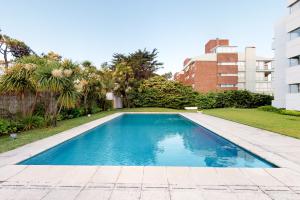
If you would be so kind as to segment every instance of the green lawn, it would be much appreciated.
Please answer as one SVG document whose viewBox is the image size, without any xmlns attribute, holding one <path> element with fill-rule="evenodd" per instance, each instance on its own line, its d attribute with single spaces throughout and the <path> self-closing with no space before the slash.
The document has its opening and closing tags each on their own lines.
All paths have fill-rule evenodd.
<svg viewBox="0 0 300 200">
<path fill-rule="evenodd" d="M 233 121 L 251 126 L 271 131 L 279 133 L 285 135 L 297 138 L 300 138 L 300 117 L 290 116 L 286 115 L 282 115 L 277 113 L 262 111 L 255 109 L 245 109 L 225 108 L 220 109 L 203 110 L 203 113 L 214 116 Z"/>
<path fill-rule="evenodd" d="M 73 119 L 61 121 L 62 122 L 58 122 L 58 126 L 53 128 L 54 127 L 46 128 L 36 129 L 20 133 L 17 139 L 16 140 L 12 140 L 9 136 L 4 136 L 0 137 L 0 153 L 3 152 L 11 150 L 24 145 L 32 142 L 61 132 L 80 125 L 109 115 L 118 112 L 179 112 L 177 111 L 184 112 L 188 112 L 184 110 L 178 110 L 163 108 L 134 108 L 132 109 L 121 109 L 110 111 L 101 112 L 93 115 L 90 116 L 92 117 L 81 117 Z"/>
</svg>

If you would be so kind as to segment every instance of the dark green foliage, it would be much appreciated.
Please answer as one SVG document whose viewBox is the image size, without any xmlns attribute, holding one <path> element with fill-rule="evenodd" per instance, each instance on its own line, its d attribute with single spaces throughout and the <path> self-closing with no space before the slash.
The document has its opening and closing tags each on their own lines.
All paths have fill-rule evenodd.
<svg viewBox="0 0 300 200">
<path fill-rule="evenodd" d="M 162 68 L 163 63 L 157 61 L 158 52 L 156 48 L 151 51 L 145 50 L 147 49 L 141 50 L 140 49 L 132 53 L 128 54 L 130 55 L 120 54 L 114 54 L 113 57 L 111 68 L 114 71 L 120 63 L 126 63 L 126 65 L 131 67 L 135 80 L 139 81 L 142 80 L 147 79 L 153 76 L 154 76 L 154 72 L 161 68 Z"/>
<path fill-rule="evenodd" d="M 223 108 L 227 107 L 244 108 L 255 108 L 264 105 L 270 105 L 273 98 L 272 96 L 262 94 L 252 93 L 247 91 L 241 90 L 236 90 L 234 91 L 228 91 L 213 93 L 211 93 L 204 95 L 209 100 L 208 105 L 202 104 L 204 103 L 200 101 L 198 107 L 203 109 L 208 108 Z"/>
<path fill-rule="evenodd" d="M 29 116 L 24 118 L 20 121 L 23 126 L 23 129 L 24 131 L 29 130 L 35 128 L 43 127 L 45 125 L 45 121 L 43 117 L 37 116 Z"/>
<path fill-rule="evenodd" d="M 5 134 L 14 133 L 12 132 L 17 132 L 17 128 L 16 123 L 15 123 L 12 121 L 11 121 L 4 119 L 0 119 L 0 136 Z"/>
<path fill-rule="evenodd" d="M 191 87 L 184 86 L 178 82 L 174 81 L 169 81 L 164 78 L 160 76 L 157 76 L 143 82 L 137 90 L 131 91 L 129 95 L 132 102 L 132 106 L 139 107 L 159 107 L 174 108 L 181 109 L 186 106 L 192 106 L 196 104 L 196 100 L 199 93 L 194 92 Z"/>
<path fill-rule="evenodd" d="M 270 105 L 271 106 L 262 106 L 258 108 L 260 110 L 269 112 L 273 112 L 285 115 L 296 116 L 300 116 L 300 111 L 290 110 L 286 110 L 282 108 L 277 108 Z"/>
<path fill-rule="evenodd" d="M 45 103 L 37 103 L 35 106 L 33 113 L 33 115 L 44 117 L 46 112 L 45 106 L 46 107 L 44 104 Z"/>
<path fill-rule="evenodd" d="M 63 109 L 61 110 L 59 120 L 70 119 L 79 117 L 84 115 L 84 108 L 73 108 L 69 109 Z"/>
<path fill-rule="evenodd" d="M 282 109 L 279 109 L 270 105 L 266 105 L 268 106 L 262 106 L 257 109 L 260 110 L 269 112 L 273 112 L 280 113 L 280 110 Z"/>
<path fill-rule="evenodd" d="M 266 105 L 270 105 L 273 98 L 272 96 L 260 94 L 251 93 L 247 91 L 229 91 L 212 93 L 202 94 L 195 92 L 191 87 L 182 85 L 181 83 L 174 81 L 170 81 L 160 76 L 157 76 L 144 81 L 139 88 L 130 92 L 129 96 L 131 100 L 131 107 L 163 107 L 170 108 L 181 109 L 188 106 L 196 106 L 200 109 L 222 108 L 226 107 L 247 108 L 254 108 L 260 106 Z"/>
<path fill-rule="evenodd" d="M 300 111 L 290 110 L 280 110 L 280 114 L 287 115 L 295 116 L 300 117 Z"/>
</svg>

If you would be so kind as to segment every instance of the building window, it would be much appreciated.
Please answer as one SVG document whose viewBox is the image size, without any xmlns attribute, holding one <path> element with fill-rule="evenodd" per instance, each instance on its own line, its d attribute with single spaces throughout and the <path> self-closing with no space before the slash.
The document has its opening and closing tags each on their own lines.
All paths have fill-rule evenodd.
<svg viewBox="0 0 300 200">
<path fill-rule="evenodd" d="M 223 88 L 227 88 L 236 87 L 236 85 L 232 84 L 220 84 L 220 87 Z"/>
<path fill-rule="evenodd" d="M 219 62 L 218 65 L 224 66 L 228 66 L 237 65 L 237 63 L 235 62 Z"/>
<path fill-rule="evenodd" d="M 225 74 L 221 73 L 218 75 L 223 76 L 239 76 L 236 74 L 229 74 L 231 73 Z"/>
<path fill-rule="evenodd" d="M 298 65 L 300 65 L 300 55 L 298 55 L 298 56 L 290 58 L 289 59 L 289 65 L 290 67 Z"/>
<path fill-rule="evenodd" d="M 289 84 L 289 92 L 292 93 L 300 93 L 300 83 L 296 83 L 298 84 Z"/>
<path fill-rule="evenodd" d="M 290 39 L 291 40 L 295 39 L 299 37 L 300 37 L 300 28 L 298 28 L 294 30 L 290 32 L 289 31 Z"/>
<path fill-rule="evenodd" d="M 244 82 L 245 80 L 245 72 L 238 72 L 238 81 L 240 82 Z"/>
<path fill-rule="evenodd" d="M 240 61 L 236 64 L 238 64 L 238 70 L 241 71 L 245 71 L 246 66 L 245 68 L 245 62 L 244 61 Z"/>
<path fill-rule="evenodd" d="M 215 53 L 236 53 L 237 51 L 237 47 L 231 46 L 220 46 L 215 49 Z"/>
<path fill-rule="evenodd" d="M 300 10 L 300 1 L 298 1 L 296 2 L 289 7 L 290 13 L 291 14 L 298 10 Z"/>
</svg>

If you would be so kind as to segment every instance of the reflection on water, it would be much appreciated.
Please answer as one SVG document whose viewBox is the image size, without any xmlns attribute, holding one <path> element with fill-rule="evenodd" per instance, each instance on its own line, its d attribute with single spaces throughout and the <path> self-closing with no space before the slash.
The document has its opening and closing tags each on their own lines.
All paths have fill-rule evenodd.
<svg viewBox="0 0 300 200">
<path fill-rule="evenodd" d="M 271 167 L 273 166 L 238 147 L 224 139 L 178 115 L 160 114 L 128 114 L 117 118 L 86 133 L 23 162 L 22 164 L 61 165 L 129 165 L 176 166 L 196 166 L 219 167 Z"/>
</svg>

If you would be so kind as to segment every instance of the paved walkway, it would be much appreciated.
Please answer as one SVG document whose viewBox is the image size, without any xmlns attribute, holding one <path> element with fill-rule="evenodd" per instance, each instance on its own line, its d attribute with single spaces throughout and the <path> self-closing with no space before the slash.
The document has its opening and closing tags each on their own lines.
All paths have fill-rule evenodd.
<svg viewBox="0 0 300 200">
<path fill-rule="evenodd" d="M 9 152 L 0 155 L 0 199 L 61 199 L 65 200 L 72 199 L 103 199 L 108 200 L 137 199 L 174 200 L 178 199 L 187 200 L 193 200 L 212 199 L 217 200 L 228 199 L 232 200 L 239 199 L 251 200 L 268 199 L 300 199 L 300 157 L 295 153 L 300 152 L 300 140 L 287 137 L 220 119 L 196 113 L 183 113 L 184 116 L 204 126 L 259 155 L 280 166 L 282 168 L 271 168 L 267 169 L 257 168 L 211 168 L 189 167 L 131 167 L 109 166 L 35 166 L 13 165 L 17 162 L 61 142 L 77 135 L 84 131 L 109 120 L 119 115 L 117 114 L 106 117 L 65 132 L 33 143 Z"/>
<path fill-rule="evenodd" d="M 103 200 L 114 199 L 118 200 L 125 199 L 135 200 L 136 199 L 152 199 L 156 200 L 179 199 L 185 200 L 218 199 L 218 200 L 225 199 L 233 200 L 238 199 L 247 199 L 251 200 L 264 199 L 300 199 L 300 174 L 291 171 L 287 169 L 241 169 L 173 167 L 117 167 L 103 166 L 99 167 L 93 166 L 19 166 L 13 165 L 4 167 L 0 169 L 0 180 L 3 181 L 0 187 L 0 199 L 68 199 L 99 199 Z"/>
</svg>

